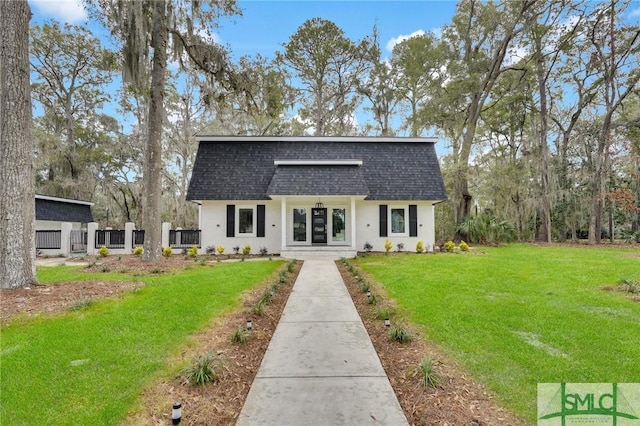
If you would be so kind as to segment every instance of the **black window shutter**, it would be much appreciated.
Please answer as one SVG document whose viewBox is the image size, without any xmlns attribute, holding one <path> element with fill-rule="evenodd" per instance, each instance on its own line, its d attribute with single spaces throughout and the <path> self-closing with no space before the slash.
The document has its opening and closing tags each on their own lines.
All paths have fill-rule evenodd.
<svg viewBox="0 0 640 426">
<path fill-rule="evenodd" d="M 265 205 L 259 205 L 261 204 L 257 205 L 257 237 L 265 237 Z"/>
<path fill-rule="evenodd" d="M 234 237 L 235 229 L 235 205 L 227 205 L 227 237 Z"/>
<path fill-rule="evenodd" d="M 388 210 L 387 205 L 380 205 L 379 207 L 380 225 L 380 237 L 386 237 L 388 234 L 388 225 L 387 216 Z"/>
<path fill-rule="evenodd" d="M 417 205 L 409 205 L 409 235 L 413 237 L 418 236 L 417 211 Z"/>
</svg>

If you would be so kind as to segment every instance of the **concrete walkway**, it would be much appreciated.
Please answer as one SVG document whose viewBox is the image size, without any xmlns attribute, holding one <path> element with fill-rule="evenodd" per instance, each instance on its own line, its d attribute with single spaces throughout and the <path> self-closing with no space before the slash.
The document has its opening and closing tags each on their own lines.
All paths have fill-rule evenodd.
<svg viewBox="0 0 640 426">
<path fill-rule="evenodd" d="M 306 260 L 301 270 L 250 391 L 237 423 L 238 426 L 271 425 L 276 426 L 387 425 L 400 426 L 408 424 L 373 346 L 334 262 L 327 260 Z"/>
</svg>

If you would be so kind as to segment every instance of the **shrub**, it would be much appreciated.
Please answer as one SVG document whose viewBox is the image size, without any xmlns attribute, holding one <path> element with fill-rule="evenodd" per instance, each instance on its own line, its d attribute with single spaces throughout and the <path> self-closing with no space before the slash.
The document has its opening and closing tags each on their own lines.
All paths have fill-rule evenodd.
<svg viewBox="0 0 640 426">
<path fill-rule="evenodd" d="M 251 250 L 251 246 L 249 245 L 245 245 L 242 250 L 242 254 L 245 256 L 250 254 Z"/>
<path fill-rule="evenodd" d="M 411 331 L 402 325 L 392 327 L 389 331 L 389 334 L 392 340 L 394 340 L 400 343 L 408 343 L 412 341 L 413 337 Z"/>
<path fill-rule="evenodd" d="M 83 298 L 73 303 L 68 307 L 69 311 L 78 311 L 86 309 L 93 303 L 92 299 L 88 298 Z"/>
<path fill-rule="evenodd" d="M 367 253 L 371 252 L 373 250 L 373 246 L 368 242 L 365 242 L 364 247 L 364 251 Z"/>
<path fill-rule="evenodd" d="M 232 249 L 234 253 L 234 254 L 238 254 L 240 250 L 240 247 L 238 246 L 233 247 Z"/>
<path fill-rule="evenodd" d="M 186 380 L 193 385 L 199 385 L 203 388 L 206 383 L 219 381 L 222 371 L 224 367 L 221 354 L 213 354 L 208 352 L 205 354 L 194 358 L 194 363 L 182 371 Z"/>
<path fill-rule="evenodd" d="M 402 252 L 404 249 L 404 243 L 401 242 L 397 244 L 397 250 L 398 252 Z"/>
<path fill-rule="evenodd" d="M 392 306 L 385 306 L 376 309 L 371 312 L 371 317 L 375 319 L 382 320 L 389 318 L 389 319 L 395 316 L 396 314 L 396 308 Z"/>
<path fill-rule="evenodd" d="M 205 253 L 209 255 L 215 254 L 216 250 L 216 247 L 212 245 L 213 246 L 207 246 L 205 250 Z"/>
<path fill-rule="evenodd" d="M 136 256 L 141 256 L 143 254 L 144 250 L 142 246 L 138 246 L 134 248 L 132 253 Z"/>
<path fill-rule="evenodd" d="M 163 248 L 162 253 L 163 256 L 168 258 L 169 257 L 172 255 L 172 248 L 169 246 L 167 246 Z"/>
<path fill-rule="evenodd" d="M 374 293 L 371 293 L 370 296 L 367 297 L 367 303 L 371 305 L 377 305 L 377 303 L 381 300 L 381 296 L 378 295 Z"/>
<path fill-rule="evenodd" d="M 284 284 L 286 281 L 287 272 L 285 271 L 280 271 L 279 274 L 279 282 L 280 284 Z"/>
<path fill-rule="evenodd" d="M 296 266 L 296 260 L 292 260 L 292 261 L 288 263 L 287 267 L 287 271 L 292 274 Z"/>
<path fill-rule="evenodd" d="M 504 221 L 499 222 L 493 214 L 486 212 L 477 216 L 469 216 L 458 226 L 457 231 L 468 237 L 470 242 L 483 244 L 501 242 L 508 242 L 514 240 L 516 236 L 516 231 L 514 226 L 510 222 Z"/>
<path fill-rule="evenodd" d="M 388 253 L 392 248 L 393 246 L 390 240 L 385 240 L 384 246 L 385 252 L 385 254 L 389 254 Z"/>
<path fill-rule="evenodd" d="M 264 308 L 265 302 L 264 304 L 262 297 L 254 306 L 253 311 L 256 315 L 261 316 L 263 316 L 264 312 Z"/>
<path fill-rule="evenodd" d="M 106 257 L 109 255 L 109 251 L 107 247 L 103 245 L 103 246 L 100 247 L 98 251 L 98 255 L 101 257 Z"/>
<path fill-rule="evenodd" d="M 265 247 L 261 247 L 259 250 L 260 256 L 267 256 L 268 254 L 268 249 Z"/>
<path fill-rule="evenodd" d="M 225 249 L 225 247 L 221 245 L 218 245 L 216 248 L 217 253 L 221 255 L 222 254 L 224 253 Z"/>
<path fill-rule="evenodd" d="M 449 240 L 450 241 L 445 242 L 444 247 L 446 251 L 450 253 L 454 251 L 455 247 L 455 245 L 453 241 Z"/>
<path fill-rule="evenodd" d="M 465 241 L 461 241 L 459 245 L 460 250 L 463 252 L 468 252 L 469 250 L 469 246 Z"/>
<path fill-rule="evenodd" d="M 370 291 L 370 285 L 364 281 L 361 281 L 358 287 L 360 292 L 365 293 L 369 291 Z"/>
<path fill-rule="evenodd" d="M 416 245 L 416 252 L 419 253 L 423 253 L 424 251 L 424 245 L 423 241 L 418 241 Z"/>
<path fill-rule="evenodd" d="M 235 328 L 230 337 L 230 340 L 232 344 L 245 344 L 247 341 L 247 332 L 245 328 L 240 326 L 239 326 Z"/>
<path fill-rule="evenodd" d="M 416 367 L 415 373 L 420 377 L 421 384 L 425 389 L 429 387 L 436 387 L 440 384 L 441 379 L 440 375 L 435 371 L 435 363 L 432 358 L 428 357 L 424 357 L 419 363 Z"/>
<path fill-rule="evenodd" d="M 190 259 L 191 258 L 195 259 L 198 255 L 198 249 L 197 245 L 193 245 L 189 250 L 188 248 L 187 255 Z"/>
</svg>

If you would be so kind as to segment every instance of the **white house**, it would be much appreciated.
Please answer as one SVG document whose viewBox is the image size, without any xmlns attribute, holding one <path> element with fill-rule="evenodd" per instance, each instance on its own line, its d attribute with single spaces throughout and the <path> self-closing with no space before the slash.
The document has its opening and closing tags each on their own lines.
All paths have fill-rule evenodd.
<svg viewBox="0 0 640 426">
<path fill-rule="evenodd" d="M 223 245 L 228 253 L 235 247 L 251 246 L 253 254 L 262 248 L 285 257 L 302 257 L 309 252 L 349 258 L 369 244 L 377 251 L 383 251 L 385 240 L 391 240 L 395 251 L 398 243 L 404 244 L 405 250 L 414 251 L 418 241 L 422 241 L 427 250 L 433 250 L 435 240 L 434 223 L 434 205 L 446 199 L 443 181 L 435 151 L 436 138 L 344 137 L 268 137 L 198 136 L 199 146 L 187 197 L 200 205 L 201 247 Z"/>
</svg>

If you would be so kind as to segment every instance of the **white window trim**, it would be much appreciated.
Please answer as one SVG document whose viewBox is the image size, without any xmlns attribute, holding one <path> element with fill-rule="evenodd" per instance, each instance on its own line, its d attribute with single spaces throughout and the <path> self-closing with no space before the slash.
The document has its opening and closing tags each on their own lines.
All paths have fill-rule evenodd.
<svg viewBox="0 0 640 426">
<path fill-rule="evenodd" d="M 409 220 L 408 213 L 409 209 L 408 205 L 389 205 L 388 210 L 388 235 L 395 237 L 409 237 Z M 396 233 L 392 232 L 393 227 L 392 222 L 392 210 L 395 209 L 400 210 L 400 209 L 404 210 L 404 227 L 405 231 L 401 233 Z"/>
<path fill-rule="evenodd" d="M 257 216 L 256 218 L 257 212 L 257 207 L 252 205 L 240 205 L 236 207 L 235 228 L 235 235 L 238 237 L 256 237 Z M 240 233 L 240 210 L 252 210 L 252 228 L 253 232 L 249 233 Z"/>
</svg>

